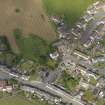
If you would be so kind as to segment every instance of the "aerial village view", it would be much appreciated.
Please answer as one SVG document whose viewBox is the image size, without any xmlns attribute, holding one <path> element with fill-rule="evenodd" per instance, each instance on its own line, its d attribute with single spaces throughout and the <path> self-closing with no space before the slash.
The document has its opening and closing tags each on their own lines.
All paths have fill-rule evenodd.
<svg viewBox="0 0 105 105">
<path fill-rule="evenodd" d="M 0 0 L 0 105 L 105 105 L 105 0 Z"/>
</svg>

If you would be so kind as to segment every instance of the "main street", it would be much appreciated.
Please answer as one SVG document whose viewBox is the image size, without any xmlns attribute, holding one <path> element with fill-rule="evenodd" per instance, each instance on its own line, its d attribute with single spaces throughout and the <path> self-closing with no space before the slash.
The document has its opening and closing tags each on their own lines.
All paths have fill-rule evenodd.
<svg viewBox="0 0 105 105">
<path fill-rule="evenodd" d="M 27 80 L 23 80 L 20 75 L 16 74 L 13 74 L 10 72 L 11 70 L 7 68 L 6 67 L 1 65 L 0 67 L 0 71 L 1 71 L 13 77 L 21 83 L 24 84 L 39 88 L 40 89 L 41 89 L 46 92 L 46 91 L 50 93 L 58 96 L 61 97 L 62 100 L 69 103 L 73 103 L 73 105 L 83 105 L 81 101 L 80 100 L 76 98 L 71 96 L 71 95 L 64 91 L 50 84 L 45 83 L 37 81 L 31 82 Z"/>
</svg>

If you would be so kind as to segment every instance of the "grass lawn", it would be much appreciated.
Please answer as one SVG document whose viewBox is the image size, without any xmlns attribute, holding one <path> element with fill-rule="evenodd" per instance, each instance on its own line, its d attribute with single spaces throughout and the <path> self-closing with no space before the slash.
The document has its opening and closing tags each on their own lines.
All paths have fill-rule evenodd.
<svg viewBox="0 0 105 105">
<path fill-rule="evenodd" d="M 34 103 L 31 102 L 25 99 L 25 97 L 21 96 L 15 96 L 11 97 L 7 97 L 2 99 L 0 99 L 0 105 L 48 105 L 46 102 L 38 100 L 35 100 Z"/>
<path fill-rule="evenodd" d="M 105 99 L 103 98 L 96 97 L 96 96 L 92 94 L 94 93 L 90 90 L 86 90 L 84 94 L 84 97 L 83 98 L 87 101 L 93 103 L 95 103 L 95 105 L 105 105 Z"/>
<path fill-rule="evenodd" d="M 96 103 L 96 105 L 105 105 L 105 99 L 98 99 Z"/>
<path fill-rule="evenodd" d="M 101 45 L 105 46 L 105 36 L 103 39 L 99 41 Z"/>
<path fill-rule="evenodd" d="M 79 84 L 80 79 L 77 77 L 73 78 L 75 77 L 72 77 L 72 75 L 68 74 L 65 70 L 61 76 L 61 78 L 59 78 L 58 83 L 59 84 L 64 86 L 64 88 L 70 91 L 72 91 L 76 89 L 76 88 Z"/>
<path fill-rule="evenodd" d="M 94 2 L 98 0 L 43 0 L 44 2 L 45 7 L 49 15 L 58 15 L 63 17 L 66 23 L 70 26 L 74 25 L 74 23 L 78 21 L 78 20 L 86 9 L 87 9 L 88 6 Z"/>
<path fill-rule="evenodd" d="M 95 97 L 92 92 L 91 90 L 86 90 L 84 94 L 84 98 L 85 100 L 90 102 L 94 102 L 95 98 Z"/>
<path fill-rule="evenodd" d="M 92 76 L 90 79 L 90 84 L 94 85 L 94 87 L 97 83 L 97 79 L 96 81 Z"/>
<path fill-rule="evenodd" d="M 105 61 L 101 61 L 96 63 L 95 62 L 94 67 L 99 68 L 105 68 Z"/>
<path fill-rule="evenodd" d="M 24 37 L 21 32 L 21 31 L 17 29 L 17 30 L 14 31 L 14 35 L 16 39 L 16 41 L 20 49 L 20 51 L 24 59 L 32 60 L 37 62 L 41 64 L 47 63 L 46 62 L 48 58 L 48 55 L 52 48 L 49 43 L 46 42 L 46 41 L 39 37 L 34 35 L 30 35 L 29 37 Z"/>
<path fill-rule="evenodd" d="M 19 69 L 23 71 L 29 72 L 33 70 L 35 67 L 35 66 L 34 62 L 27 60 L 29 61 L 25 61 L 24 63 L 24 61 L 19 63 Z"/>
<path fill-rule="evenodd" d="M 38 81 L 41 81 L 41 78 L 37 72 L 36 72 L 32 74 L 31 73 L 29 80 L 32 81 L 36 81 L 34 80 Z"/>
</svg>

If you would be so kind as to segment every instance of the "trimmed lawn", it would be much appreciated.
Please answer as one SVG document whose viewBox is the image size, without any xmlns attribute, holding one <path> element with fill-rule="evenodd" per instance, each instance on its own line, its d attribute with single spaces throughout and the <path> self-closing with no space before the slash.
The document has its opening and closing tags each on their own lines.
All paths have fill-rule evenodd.
<svg viewBox="0 0 105 105">
<path fill-rule="evenodd" d="M 48 12 L 49 15 L 55 15 L 62 16 L 67 24 L 70 26 L 74 25 L 74 23 L 76 23 L 83 13 L 87 8 L 89 5 L 98 0 L 43 0 L 44 2 L 45 7 L 47 12 Z"/>
<path fill-rule="evenodd" d="M 38 100 L 35 100 L 35 103 L 33 103 L 27 100 L 22 96 L 15 96 L 11 97 L 0 99 L 0 105 L 48 105 L 46 102 Z"/>
</svg>

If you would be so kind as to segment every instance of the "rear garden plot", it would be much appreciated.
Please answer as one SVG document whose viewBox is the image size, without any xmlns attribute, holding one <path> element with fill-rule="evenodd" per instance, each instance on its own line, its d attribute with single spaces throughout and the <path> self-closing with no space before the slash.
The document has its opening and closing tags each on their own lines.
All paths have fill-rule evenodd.
<svg viewBox="0 0 105 105">
<path fill-rule="evenodd" d="M 80 78 L 76 77 L 75 78 L 70 74 L 69 74 L 65 71 L 64 71 L 61 76 L 58 80 L 58 84 L 62 86 L 68 91 L 74 91 L 79 84 Z"/>
</svg>

